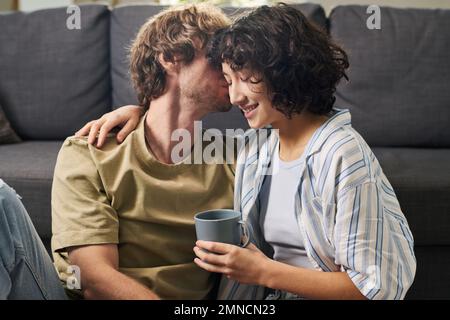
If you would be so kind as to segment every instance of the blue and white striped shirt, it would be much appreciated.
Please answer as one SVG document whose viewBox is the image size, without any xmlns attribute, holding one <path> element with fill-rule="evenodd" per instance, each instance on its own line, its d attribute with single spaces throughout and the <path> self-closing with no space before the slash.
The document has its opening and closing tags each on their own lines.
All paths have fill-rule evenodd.
<svg viewBox="0 0 450 320">
<path fill-rule="evenodd" d="M 296 214 L 300 232 L 305 242 L 305 248 L 309 259 L 317 270 L 328 272 L 335 271 L 347 272 L 350 278 L 363 295 L 370 299 L 403 299 L 414 279 L 416 268 L 416 261 L 413 249 L 413 237 L 405 217 L 402 212 L 394 191 L 375 156 L 364 140 L 351 126 L 351 117 L 348 110 L 333 109 L 331 116 L 322 126 L 315 131 L 305 150 L 305 166 L 302 166 L 296 199 Z M 270 249 L 266 243 L 258 225 L 259 210 L 257 201 L 264 175 L 268 174 L 270 160 L 278 141 L 277 134 L 269 134 L 265 140 L 254 143 L 259 130 L 248 130 L 245 135 L 238 157 L 235 182 L 235 210 L 241 211 L 244 219 L 248 221 L 252 231 L 252 241 L 265 252 L 270 254 Z M 219 292 L 219 299 L 264 299 L 264 288 L 252 285 L 243 285 L 223 277 Z"/>
</svg>

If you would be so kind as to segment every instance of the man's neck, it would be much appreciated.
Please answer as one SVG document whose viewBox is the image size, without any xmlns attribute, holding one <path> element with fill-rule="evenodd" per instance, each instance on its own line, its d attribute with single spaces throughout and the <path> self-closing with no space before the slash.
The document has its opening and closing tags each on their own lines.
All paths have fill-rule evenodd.
<svg viewBox="0 0 450 320">
<path fill-rule="evenodd" d="M 145 121 L 145 133 L 148 147 L 155 158 L 162 163 L 171 164 L 173 163 L 171 155 L 173 147 L 179 143 L 179 141 L 172 141 L 171 138 L 174 131 L 178 129 L 184 129 L 188 131 L 191 137 L 194 137 L 194 122 L 199 121 L 205 116 L 207 112 L 199 110 L 199 106 L 195 106 L 186 101 L 182 101 L 177 97 L 173 97 L 165 95 L 151 102 Z M 195 142 L 191 139 L 191 144 Z"/>
</svg>

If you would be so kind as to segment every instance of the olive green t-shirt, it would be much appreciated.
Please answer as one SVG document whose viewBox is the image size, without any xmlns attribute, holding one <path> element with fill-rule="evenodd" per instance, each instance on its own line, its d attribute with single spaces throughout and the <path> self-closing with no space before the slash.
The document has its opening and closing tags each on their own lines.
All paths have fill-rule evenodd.
<svg viewBox="0 0 450 320">
<path fill-rule="evenodd" d="M 68 262 L 67 247 L 98 244 L 117 244 L 119 255 L 119 271 L 143 284 L 164 299 L 202 299 L 207 297 L 213 286 L 216 277 L 195 265 L 193 249 L 196 239 L 193 215 L 202 210 L 233 207 L 233 194 L 234 168 L 232 164 L 164 164 L 156 160 L 148 149 L 145 140 L 145 117 L 143 117 L 137 129 L 130 134 L 122 144 L 118 145 L 114 137 L 109 137 L 102 149 L 89 145 L 86 138 L 67 137 L 58 155 L 52 190 L 52 226 L 53 230 L 52 249 L 56 268 L 63 283 L 67 278 Z"/>
</svg>

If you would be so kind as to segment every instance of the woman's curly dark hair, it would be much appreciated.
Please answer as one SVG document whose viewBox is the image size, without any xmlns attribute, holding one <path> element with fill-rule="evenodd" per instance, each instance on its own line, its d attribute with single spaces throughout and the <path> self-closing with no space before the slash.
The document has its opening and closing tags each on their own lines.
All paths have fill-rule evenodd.
<svg viewBox="0 0 450 320">
<path fill-rule="evenodd" d="M 333 106 L 335 101 L 334 93 L 339 80 L 343 77 L 347 78 L 345 71 L 349 65 L 347 55 L 341 48 L 332 42 L 326 33 L 314 25 L 298 10 L 288 5 L 282 3 L 274 6 L 262 6 L 240 17 L 229 27 L 216 32 L 208 47 L 208 57 L 213 65 L 219 65 L 223 62 L 229 63 L 232 70 L 237 71 L 245 68 L 261 76 L 271 94 L 273 106 L 289 118 L 294 114 L 300 114 L 304 108 L 315 114 L 327 114 Z"/>
</svg>

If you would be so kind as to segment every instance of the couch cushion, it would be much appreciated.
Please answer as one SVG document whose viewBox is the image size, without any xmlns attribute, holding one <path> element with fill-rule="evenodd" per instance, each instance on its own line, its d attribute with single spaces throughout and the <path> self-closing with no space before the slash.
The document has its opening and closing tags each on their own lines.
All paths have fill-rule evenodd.
<svg viewBox="0 0 450 320">
<path fill-rule="evenodd" d="M 446 300 L 450 299 L 450 268 L 447 267 L 450 265 L 450 246 L 420 246 L 414 248 L 417 262 L 417 269 L 414 281 L 405 298 L 406 299 L 446 299 Z"/>
<path fill-rule="evenodd" d="M 135 6 L 127 6 L 119 7 L 113 10 L 111 18 L 111 39 L 112 91 L 113 107 L 115 108 L 129 104 L 137 104 L 137 98 L 131 84 L 128 69 L 129 64 L 127 56 L 128 52 L 127 49 L 136 35 L 141 25 L 150 17 L 163 10 L 166 6 L 152 5 L 139 5 Z M 203 124 L 204 128 L 217 128 L 221 129 L 230 128 L 248 128 L 247 122 L 240 111 L 235 107 L 228 114 L 218 113 L 210 114 L 204 118 Z M 325 28 L 326 24 L 326 18 L 324 10 L 320 5 L 306 3 L 293 5 L 300 10 L 320 27 Z M 223 9 L 225 13 L 231 16 L 242 12 L 248 10 L 248 8 L 235 8 L 227 7 Z"/>
<path fill-rule="evenodd" d="M 72 134 L 88 121 L 110 111 L 109 30 L 109 22 L 110 12 L 106 6 L 94 5 L 81 6 L 81 30 L 69 30 L 66 26 L 66 20 L 69 16 L 64 8 L 41 10 L 28 13 L 18 12 L 0 16 L 0 101 L 12 125 L 23 139 L 61 139 Z"/>
<path fill-rule="evenodd" d="M 18 137 L 16 133 L 12 128 L 0 104 L 0 144 L 14 143 L 19 142 L 21 141 L 20 137 Z"/>
<path fill-rule="evenodd" d="M 29 141 L 10 145 L 0 145 L 0 177 L 9 185 L 16 190 L 19 195 L 22 196 L 22 200 L 40 236 L 44 238 L 51 238 L 51 189 L 54 169 L 58 152 L 62 145 L 62 141 Z"/>
<path fill-rule="evenodd" d="M 414 237 L 415 245 L 450 245 L 450 149 L 423 149 L 401 148 L 373 148 L 373 151 L 392 185 L 399 200 L 402 209 L 407 219 Z"/>
<path fill-rule="evenodd" d="M 337 105 L 351 109 L 354 127 L 359 130 L 371 146 L 450 147 L 450 92 L 449 88 L 450 78 L 450 61 L 448 53 L 450 49 L 450 10 L 404 9 L 381 7 L 381 30 L 369 30 L 366 26 L 366 21 L 370 15 L 366 13 L 367 6 L 338 6 L 330 14 L 330 32 L 333 38 L 348 51 L 350 63 L 349 82 L 343 81 L 337 91 Z"/>
</svg>

